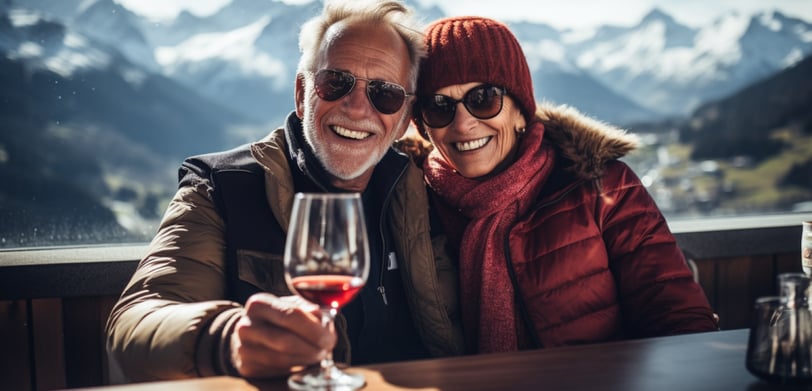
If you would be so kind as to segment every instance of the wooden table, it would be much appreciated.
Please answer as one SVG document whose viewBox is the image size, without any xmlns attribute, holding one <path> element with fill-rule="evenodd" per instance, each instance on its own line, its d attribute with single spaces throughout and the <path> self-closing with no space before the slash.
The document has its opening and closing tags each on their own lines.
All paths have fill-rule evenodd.
<svg viewBox="0 0 812 391">
<path fill-rule="evenodd" d="M 746 370 L 745 363 L 748 329 L 735 330 L 627 341 L 501 354 L 495 354 L 383 364 L 349 369 L 366 374 L 367 382 L 366 390 L 429 390 L 446 391 L 467 390 L 587 390 L 650 391 L 677 390 L 750 391 L 798 388 L 775 386 L 762 382 Z M 253 381 L 227 377 L 211 378 L 102 387 L 92 390 L 127 391 L 154 391 L 168 389 L 175 391 L 200 390 L 260 390 L 287 390 L 285 379 Z"/>
</svg>

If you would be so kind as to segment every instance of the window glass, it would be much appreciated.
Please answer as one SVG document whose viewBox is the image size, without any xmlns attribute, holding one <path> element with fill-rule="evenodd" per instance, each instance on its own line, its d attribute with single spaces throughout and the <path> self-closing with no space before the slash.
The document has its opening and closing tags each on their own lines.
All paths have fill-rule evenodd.
<svg viewBox="0 0 812 391">
<path fill-rule="evenodd" d="M 176 187 L 177 169 L 184 157 L 231 148 L 260 138 L 279 125 L 292 109 L 299 26 L 322 8 L 320 2 L 264 0 L 190 0 L 183 9 L 171 2 L 130 0 L 0 0 L 0 248 L 149 241 Z M 570 105 L 599 120 L 622 127 L 641 135 L 642 148 L 624 159 L 635 170 L 669 219 L 812 211 L 812 58 L 812 2 L 776 1 L 754 8 L 740 2 L 636 2 L 640 7 L 597 1 L 546 4 L 532 1 L 477 2 L 423 0 L 408 2 L 425 22 L 450 14 L 484 14 L 507 21 L 521 42 L 532 70 L 537 99 Z"/>
</svg>

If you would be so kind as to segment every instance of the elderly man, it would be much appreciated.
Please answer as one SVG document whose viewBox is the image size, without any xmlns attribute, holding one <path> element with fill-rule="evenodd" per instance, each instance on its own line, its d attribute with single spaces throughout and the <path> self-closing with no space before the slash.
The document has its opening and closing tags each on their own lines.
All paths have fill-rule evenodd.
<svg viewBox="0 0 812 391">
<path fill-rule="evenodd" d="M 427 198 L 421 172 L 391 145 L 407 131 L 419 64 L 424 54 L 423 37 L 404 6 L 397 1 L 327 2 L 322 14 L 303 25 L 300 36 L 301 56 L 295 86 L 295 109 L 284 125 L 261 140 L 232 150 L 186 159 L 181 168 L 179 190 L 169 205 L 158 232 L 110 316 L 107 328 L 111 368 L 129 381 L 229 374 L 250 377 L 266 377 L 287 374 L 295 367 L 315 364 L 332 349 L 337 360 L 361 364 L 458 354 L 464 351 L 456 304 L 456 270 L 451 262 L 431 246 Z M 372 258 L 369 282 L 337 320 L 335 330 L 323 328 L 313 307 L 291 295 L 284 281 L 282 256 L 293 197 L 296 192 L 349 192 L 361 192 L 367 221 Z"/>
</svg>

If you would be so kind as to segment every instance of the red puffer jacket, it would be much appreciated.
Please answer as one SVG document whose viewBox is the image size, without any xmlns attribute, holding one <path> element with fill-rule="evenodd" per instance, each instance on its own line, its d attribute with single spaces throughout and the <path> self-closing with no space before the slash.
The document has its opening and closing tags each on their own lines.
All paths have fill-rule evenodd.
<svg viewBox="0 0 812 391">
<path fill-rule="evenodd" d="M 696 283 L 664 219 L 646 190 L 632 171 L 622 162 L 612 161 L 607 163 L 600 181 L 579 180 L 572 177 L 555 178 L 562 187 L 542 197 L 533 211 L 510 231 L 508 261 L 513 267 L 517 284 L 540 345 L 553 346 L 627 338 L 716 330 L 713 314 L 701 287 Z"/>
<path fill-rule="evenodd" d="M 695 281 L 663 216 L 639 179 L 626 164 L 617 159 L 636 147 L 636 137 L 584 117 L 571 108 L 542 106 L 536 113 L 545 128 L 544 139 L 555 148 L 556 164 L 532 207 L 508 228 L 506 262 L 516 295 L 516 314 L 521 347 L 545 347 L 674 334 L 717 330 L 718 326 L 702 289 Z M 454 214 L 455 206 L 437 202 L 451 242 L 458 244 L 466 219 Z"/>
</svg>

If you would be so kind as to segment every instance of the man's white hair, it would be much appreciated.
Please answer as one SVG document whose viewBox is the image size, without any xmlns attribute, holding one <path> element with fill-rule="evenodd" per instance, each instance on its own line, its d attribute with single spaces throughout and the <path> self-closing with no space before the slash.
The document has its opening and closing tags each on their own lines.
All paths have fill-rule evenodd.
<svg viewBox="0 0 812 391">
<path fill-rule="evenodd" d="M 410 59 L 410 70 L 408 92 L 415 91 L 420 63 L 426 54 L 425 44 L 422 29 L 413 17 L 411 10 L 398 1 L 390 0 L 386 1 L 372 0 L 326 0 L 322 13 L 306 22 L 301 29 L 299 39 L 299 46 L 301 55 L 296 74 L 302 75 L 314 73 L 317 59 L 322 42 L 328 29 L 336 23 L 343 22 L 349 25 L 368 22 L 390 25 L 394 28 L 406 44 Z"/>
</svg>

